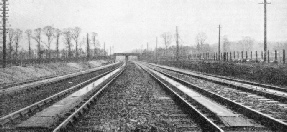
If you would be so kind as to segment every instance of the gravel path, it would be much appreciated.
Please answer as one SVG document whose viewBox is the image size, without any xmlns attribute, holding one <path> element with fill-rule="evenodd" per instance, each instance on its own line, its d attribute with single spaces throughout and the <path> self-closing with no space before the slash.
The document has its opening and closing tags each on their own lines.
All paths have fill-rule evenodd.
<svg viewBox="0 0 287 132">
<path fill-rule="evenodd" d="M 107 90 L 95 103 L 88 112 L 83 115 L 80 120 L 70 128 L 69 131 L 121 131 L 125 132 L 130 131 L 169 131 L 173 132 L 188 131 L 202 131 L 191 119 L 188 115 L 184 113 L 157 83 L 146 73 L 142 70 L 137 69 L 136 65 L 128 63 L 126 70 L 124 72 Z"/>
</svg>

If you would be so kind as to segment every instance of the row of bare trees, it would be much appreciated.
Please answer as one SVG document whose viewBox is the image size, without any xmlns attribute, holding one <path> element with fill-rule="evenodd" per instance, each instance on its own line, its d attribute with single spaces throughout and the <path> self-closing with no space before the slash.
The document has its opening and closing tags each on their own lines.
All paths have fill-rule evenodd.
<svg viewBox="0 0 287 132">
<path fill-rule="evenodd" d="M 88 42 L 86 41 L 91 41 L 94 46 L 94 55 L 97 55 L 97 52 L 105 52 L 95 48 L 100 45 L 99 41 L 96 39 L 97 33 L 92 33 L 92 39 L 88 39 L 84 37 L 80 41 L 81 31 L 81 27 L 67 28 L 61 30 L 52 26 L 46 26 L 43 28 L 37 28 L 33 30 L 28 29 L 24 32 L 20 29 L 11 29 L 13 28 L 8 29 L 8 44 L 7 48 L 8 52 L 7 51 L 8 60 L 17 60 L 23 56 L 21 54 L 19 57 L 19 52 L 25 52 L 27 56 L 27 59 L 35 58 L 36 57 L 41 60 L 44 54 L 46 58 L 52 59 L 50 58 L 59 58 L 64 55 L 59 48 L 61 47 L 61 42 L 65 43 L 65 48 L 64 48 L 67 52 L 67 57 L 70 58 L 74 57 L 75 58 L 82 57 L 84 52 L 80 45 Z M 23 42 L 23 35 L 27 40 L 27 44 Z M 35 43 L 35 49 L 32 47 L 33 43 Z M 55 49 L 52 49 L 52 44 Z M 53 56 L 50 54 L 53 53 Z M 86 46 L 89 47 L 91 46 Z"/>
</svg>

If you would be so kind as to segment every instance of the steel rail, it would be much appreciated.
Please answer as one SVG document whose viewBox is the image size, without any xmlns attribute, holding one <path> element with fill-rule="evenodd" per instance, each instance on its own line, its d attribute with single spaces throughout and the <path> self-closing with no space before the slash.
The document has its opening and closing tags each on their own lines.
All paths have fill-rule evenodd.
<svg viewBox="0 0 287 132">
<path fill-rule="evenodd" d="M 74 122 L 80 115 L 84 113 L 84 111 L 88 109 L 88 108 L 91 104 L 91 103 L 95 101 L 96 97 L 98 97 L 110 84 L 122 74 L 125 69 L 125 67 L 123 67 L 117 74 L 112 76 L 107 83 L 101 85 L 105 85 L 103 86 L 91 97 L 82 105 L 77 109 L 68 117 L 53 130 L 53 132 L 56 132 L 65 131 L 66 128 L 69 124 Z"/>
<path fill-rule="evenodd" d="M 214 83 L 226 86 L 230 86 L 231 88 L 238 89 L 244 91 L 249 92 L 263 96 L 279 101 L 283 101 L 283 102 L 287 101 L 287 94 L 282 95 L 277 93 L 269 92 L 262 90 L 258 90 L 253 88 L 249 88 L 242 86 L 241 86 L 234 84 L 216 80 L 207 78 L 199 75 L 195 75 L 183 72 L 183 71 L 171 69 L 157 65 L 153 64 L 149 64 L 155 66 L 159 68 L 161 68 L 175 72 L 185 75 L 201 79 L 208 81 L 214 82 Z M 277 90 L 282 92 L 286 92 L 287 90 L 287 89 L 279 88 L 281 89 L 271 89 L 273 90 Z M 232 81 L 237 82 L 236 80 L 232 80 Z M 267 87 L 263 87 L 263 88 L 268 89 Z M 239 82 L 241 83 L 243 83 L 244 82 Z M 207 76 L 209 75 L 204 75 Z M 253 84 L 248 84 L 251 85 Z"/>
<path fill-rule="evenodd" d="M 190 110 L 193 112 L 191 113 L 195 113 L 199 120 L 200 124 L 201 125 L 203 130 L 210 131 L 215 131 L 224 132 L 224 130 L 217 125 L 206 116 L 198 110 L 197 109 L 196 107 L 191 104 L 185 99 L 175 91 L 169 86 L 168 86 L 167 82 L 166 82 L 159 77 L 155 74 L 150 71 L 151 69 L 147 67 L 142 65 L 143 64 L 134 63 L 143 69 L 153 78 L 158 82 L 164 87 L 168 89 L 176 98 Z M 194 114 L 193 116 L 195 116 Z"/>
<path fill-rule="evenodd" d="M 33 110 L 38 109 L 39 109 L 46 104 L 54 100 L 58 99 L 63 96 L 64 96 L 69 93 L 82 87 L 85 85 L 86 85 L 93 81 L 98 79 L 103 76 L 106 75 L 111 72 L 115 70 L 117 67 L 114 68 L 108 71 L 90 79 L 74 86 L 72 86 L 72 87 L 62 91 L 47 98 L 37 102 L 19 110 L 9 114 L 0 118 L 0 127 L 2 127 L 6 124 L 24 115 L 32 112 Z"/>
<path fill-rule="evenodd" d="M 181 83 L 185 85 L 193 88 L 197 91 L 217 101 L 222 104 L 226 105 L 227 104 L 235 111 L 241 113 L 246 116 L 250 118 L 255 119 L 265 125 L 270 127 L 274 130 L 277 130 L 282 131 L 287 130 L 287 123 L 284 122 L 280 120 L 274 118 L 269 115 L 263 113 L 256 110 L 250 108 L 239 103 L 233 101 L 229 99 L 217 94 L 203 89 L 198 86 L 174 76 L 171 75 L 167 73 L 161 72 L 163 71 L 157 71 Z"/>
<path fill-rule="evenodd" d="M 102 66 L 87 70 L 69 74 L 56 77 L 49 78 L 41 80 L 38 80 L 33 82 L 29 82 L 19 85 L 14 86 L 7 88 L 0 88 L 0 95 L 3 94 L 8 94 L 6 93 L 12 94 L 10 93 L 14 94 L 18 92 L 22 92 L 24 90 L 31 90 L 31 88 L 40 87 L 38 86 L 46 85 L 68 79 L 82 75 L 97 71 L 102 70 L 106 68 L 107 68 L 119 65 L 120 64 L 119 62 L 117 63 L 110 64 L 103 66 Z"/>
</svg>

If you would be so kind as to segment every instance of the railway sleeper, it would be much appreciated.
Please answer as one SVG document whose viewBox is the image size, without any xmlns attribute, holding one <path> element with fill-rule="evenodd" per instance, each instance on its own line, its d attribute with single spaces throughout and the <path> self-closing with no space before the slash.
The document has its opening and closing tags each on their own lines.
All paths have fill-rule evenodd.
<svg viewBox="0 0 287 132">
<path fill-rule="evenodd" d="M 229 106 L 229 107 L 237 112 L 241 113 L 246 116 L 250 118 L 254 119 L 258 121 L 264 125 L 269 127 L 273 129 L 271 130 L 286 130 L 287 128 L 287 124 L 282 121 L 280 121 L 269 116 L 265 114 L 263 114 L 255 110 L 249 109 L 251 108 L 246 107 L 239 103 L 235 103 L 235 102 L 219 95 L 207 91 L 199 87 L 182 80 L 171 76 L 166 74 L 164 75 L 166 75 L 188 86 L 189 86 L 197 91 L 201 92 L 202 93 L 206 96 L 216 100 L 216 101 L 221 103 L 222 104 Z M 263 127 L 262 129 L 264 129 Z"/>
</svg>

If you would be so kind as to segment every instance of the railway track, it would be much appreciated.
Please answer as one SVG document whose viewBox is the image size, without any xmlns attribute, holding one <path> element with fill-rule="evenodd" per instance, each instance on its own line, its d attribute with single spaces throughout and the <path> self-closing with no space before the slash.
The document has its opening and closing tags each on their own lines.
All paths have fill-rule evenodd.
<svg viewBox="0 0 287 132">
<path fill-rule="evenodd" d="M 171 93 L 167 93 L 163 88 L 144 71 L 140 67 L 130 63 L 123 74 L 118 78 L 99 96 L 95 100 L 89 107 L 89 109 L 76 119 L 77 121 L 65 126 L 60 126 L 54 131 L 76 131 L 74 132 L 83 131 L 202 131 L 201 127 L 193 121 L 192 116 L 180 105 L 178 101 L 174 101 Z"/>
<path fill-rule="evenodd" d="M 274 90 L 274 88 L 262 87 L 252 85 L 251 86 L 251 82 L 246 84 L 241 81 L 236 83 L 236 80 L 227 80 L 220 78 L 219 79 L 213 76 L 201 75 L 197 73 L 193 73 L 174 68 L 152 64 L 150 67 L 159 72 L 176 80 L 181 82 L 186 85 L 201 92 L 206 96 L 210 97 L 228 107 L 250 118 L 252 118 L 258 121 L 263 125 L 268 126 L 274 130 L 286 130 L 287 126 L 286 118 L 287 110 L 286 97 L 286 93 L 280 87 L 279 90 Z"/>
<path fill-rule="evenodd" d="M 41 111 L 18 122 L 13 121 L 11 128 L 2 126 L 2 130 L 11 131 L 51 131 L 55 132 L 62 131 L 158 131 L 256 131 L 282 131 L 286 130 L 284 125 L 258 114 L 251 108 L 243 109 L 244 105 L 239 106 L 231 104 L 236 102 L 210 92 L 183 79 L 181 75 L 176 75 L 167 70 L 160 70 L 160 68 L 142 63 L 135 62 L 130 63 L 100 77 L 94 82 L 59 101 Z M 235 107 L 240 110 L 234 110 Z M 250 117 L 247 113 L 252 114 Z M 21 116 L 25 117 L 25 113 Z"/>
<path fill-rule="evenodd" d="M 10 89 L 8 89 L 5 91 L 0 92 L 0 101 L 1 105 L 0 110 L 0 118 L 11 113 L 37 102 L 49 97 L 50 96 L 57 93 L 74 86 L 83 83 L 81 84 L 86 84 L 90 81 L 86 81 L 89 80 L 91 81 L 94 76 L 97 76 L 113 69 L 114 69 L 120 65 L 119 63 L 115 63 L 117 64 L 113 64 L 105 66 L 100 67 L 95 70 L 87 72 L 86 74 L 80 74 L 77 76 L 70 76 L 63 78 L 62 77 L 46 82 L 41 82 L 38 86 L 38 84 L 34 86 L 34 84 L 28 88 L 23 86 L 23 87 L 20 86 L 15 89 L 11 89 L 14 92 L 10 92 Z"/>
<path fill-rule="evenodd" d="M 10 129 L 10 127 L 28 118 L 38 112 L 48 107 L 52 104 L 66 97 L 70 94 L 78 90 L 96 80 L 108 74 L 113 71 L 119 66 L 121 65 L 117 64 L 115 66 L 105 68 L 102 72 L 97 71 L 98 73 L 96 74 L 94 73 L 92 78 L 90 74 L 90 78 L 85 80 L 85 81 L 80 82 L 77 84 L 71 87 L 66 88 L 63 90 L 54 94 L 49 95 L 47 98 L 41 99 L 43 100 L 38 99 L 38 101 L 27 106 L 11 113 L 0 118 L 0 125 L 2 129 Z M 17 103 L 21 103 L 21 99 L 20 101 Z M 32 97 L 31 97 L 29 98 L 34 98 Z"/>
</svg>

